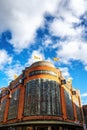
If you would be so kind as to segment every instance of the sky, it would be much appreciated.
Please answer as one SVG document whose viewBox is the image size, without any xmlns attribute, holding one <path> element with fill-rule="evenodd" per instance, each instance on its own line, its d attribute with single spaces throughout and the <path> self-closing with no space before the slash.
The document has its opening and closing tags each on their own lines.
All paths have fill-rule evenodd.
<svg viewBox="0 0 87 130">
<path fill-rule="evenodd" d="M 82 101 L 82 104 L 87 104 L 87 69 L 87 0 L 14 0 L 16 1 L 8 0 L 0 0 L 0 87 L 4 87 L 8 86 L 11 81 L 14 80 L 14 74 L 20 75 L 23 69 L 28 66 L 37 61 L 33 56 L 37 56 L 41 58 L 41 60 L 46 60 L 51 62 L 58 68 L 62 71 L 63 75 L 66 79 L 71 78 L 72 78 L 72 86 L 75 88 L 80 90 L 81 97 Z M 60 60 L 58 61 L 54 61 L 53 58 L 54 57 L 60 58 Z"/>
</svg>

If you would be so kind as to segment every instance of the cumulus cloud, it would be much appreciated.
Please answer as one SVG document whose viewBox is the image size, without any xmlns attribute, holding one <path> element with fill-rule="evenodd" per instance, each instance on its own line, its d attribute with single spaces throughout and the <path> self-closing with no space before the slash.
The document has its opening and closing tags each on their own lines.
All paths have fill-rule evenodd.
<svg viewBox="0 0 87 130">
<path fill-rule="evenodd" d="M 20 63 L 16 63 L 16 64 L 8 66 L 4 71 L 4 72 L 8 78 L 8 82 L 12 81 L 13 79 L 14 81 L 14 75 L 17 74 L 15 75 L 20 75 L 21 74 L 23 69 L 24 69 L 24 65 L 23 67 Z"/>
<path fill-rule="evenodd" d="M 87 29 L 85 26 L 86 25 L 82 25 L 82 19 L 81 19 L 84 15 L 84 19 L 83 21 L 86 22 L 87 12 L 87 1 L 83 0 L 73 0 L 67 1 L 69 0 L 64 0 L 62 3 L 62 0 L 59 4 L 59 7 L 55 15 L 55 18 L 49 24 L 49 29 L 50 33 L 52 36 L 56 36 L 62 38 L 62 42 L 59 41 L 59 39 L 57 44 L 53 44 L 53 48 L 55 49 L 55 48 L 59 50 L 56 53 L 58 57 L 60 57 L 62 62 L 67 64 L 70 63 L 71 60 L 78 60 L 82 62 L 85 67 L 85 70 L 87 70 L 87 63 L 86 59 L 87 51 L 87 44 L 84 37 L 86 37 L 85 31 L 86 33 Z"/>
<path fill-rule="evenodd" d="M 71 37 L 77 38 L 78 37 L 76 36 L 81 37 L 82 34 L 84 30 L 83 26 L 78 26 L 79 25 L 81 24 L 81 19 L 80 19 L 82 15 L 83 17 L 84 13 L 86 16 L 87 10 L 87 2 L 84 0 L 79 0 L 81 1 L 77 0 L 78 1 L 73 0 L 67 1 L 69 0 L 64 0 L 62 3 L 62 0 L 59 4 L 59 7 L 55 15 L 55 19 L 49 24 L 49 29 L 52 35 L 59 36 L 63 38 L 66 37 L 68 38 Z M 76 28 L 74 25 L 78 25 L 77 26 Z"/>
<path fill-rule="evenodd" d="M 70 78 L 70 76 L 69 69 L 66 67 L 62 67 L 64 68 L 60 68 L 61 71 L 63 75 L 66 79 L 69 78 Z"/>
<path fill-rule="evenodd" d="M 43 43 L 41 44 L 43 44 L 45 48 L 48 48 L 53 44 L 52 40 L 50 36 L 46 35 L 43 40 Z"/>
<path fill-rule="evenodd" d="M 50 33 L 51 31 L 53 35 L 58 36 L 63 38 L 66 37 L 75 37 L 75 38 L 80 35 L 81 37 L 82 29 L 84 28 L 81 27 L 75 28 L 74 29 L 73 24 L 67 22 L 61 19 L 59 19 L 55 18 L 51 24 L 50 27 Z"/>
<path fill-rule="evenodd" d="M 0 0 L 0 32 L 1 34 L 3 31 L 10 30 L 12 34 L 12 40 L 10 41 L 12 45 L 13 45 L 16 50 L 17 51 L 21 51 L 23 49 L 28 47 L 34 39 L 36 35 L 36 31 L 39 27 L 43 25 L 44 21 L 44 17 L 45 13 L 49 13 L 52 14 L 56 11 L 57 7 L 59 1 L 57 0 L 43 0 L 45 1 L 38 0 L 34 0 L 28 1 L 30 0 L 19 0 L 13 1 L 9 0 L 5 1 L 6 0 Z"/>
<path fill-rule="evenodd" d="M 86 49 L 87 51 L 87 46 L 86 42 L 83 42 L 79 40 L 74 40 L 76 41 L 66 41 L 58 44 L 59 50 L 57 51 L 57 55 L 61 58 L 61 62 L 66 63 L 64 64 L 68 64 L 68 63 L 73 60 L 77 60 L 81 62 L 82 62 L 85 67 L 85 69 L 86 71 L 87 63 L 86 59 L 87 53 Z"/>
<path fill-rule="evenodd" d="M 10 30 L 12 34 L 12 38 L 10 41 L 11 45 L 12 44 L 16 51 L 20 52 L 21 51 L 25 48 L 26 48 L 34 41 L 36 36 L 36 32 L 39 27 L 44 26 L 44 21 L 45 23 L 44 17 L 46 13 L 50 14 L 55 18 L 50 25 L 49 28 L 53 35 L 64 37 L 65 36 L 81 36 L 82 28 L 80 27 L 75 29 L 74 27 L 73 29 L 73 23 L 79 23 L 81 22 L 79 18 L 82 15 L 87 11 L 86 7 L 87 3 L 85 0 L 69 0 L 71 1 L 65 0 L 64 1 L 58 0 L 43 0 L 45 1 L 37 0 L 30 0 L 32 1 L 25 0 L 21 0 L 15 1 L 7 0 L 7 4 L 5 0 L 1 0 L 0 3 L 0 33 L 4 32 L 2 31 Z M 46 45 L 50 44 L 48 42 L 48 41 L 46 41 Z"/>
<path fill-rule="evenodd" d="M 12 57 L 8 55 L 8 53 L 4 50 L 0 50 L 0 70 L 4 68 L 3 67 L 7 64 L 11 64 L 12 60 Z"/>
<path fill-rule="evenodd" d="M 83 93 L 82 95 L 81 93 L 81 97 L 87 97 L 87 93 Z"/>
<path fill-rule="evenodd" d="M 86 10 L 87 5 L 86 7 L 87 3 L 85 0 L 71 0 L 69 4 L 70 9 L 71 9 L 74 14 L 74 15 L 79 16 L 81 16 Z"/>
</svg>

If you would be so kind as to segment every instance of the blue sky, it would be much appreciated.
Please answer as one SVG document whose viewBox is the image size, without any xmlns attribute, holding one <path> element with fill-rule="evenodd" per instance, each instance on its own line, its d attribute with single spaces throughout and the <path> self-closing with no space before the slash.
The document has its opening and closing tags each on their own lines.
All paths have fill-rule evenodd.
<svg viewBox="0 0 87 130">
<path fill-rule="evenodd" d="M 87 1 L 85 0 L 43 0 L 45 1 L 37 0 L 14 0 L 16 1 L 8 0 L 0 0 L 0 87 L 8 86 L 9 82 L 14 79 L 14 74 L 15 74 L 19 75 L 23 69 L 27 66 L 31 65 L 34 62 L 36 62 L 35 58 L 34 60 L 34 55 L 38 56 L 43 60 L 47 60 L 53 63 L 56 67 L 60 68 L 64 76 L 67 80 L 70 76 L 72 79 L 72 83 L 73 87 L 80 90 L 82 102 L 83 104 L 87 104 L 87 90 L 86 86 L 87 78 Z M 60 61 L 53 61 L 53 57 L 57 57 L 60 58 Z"/>
</svg>

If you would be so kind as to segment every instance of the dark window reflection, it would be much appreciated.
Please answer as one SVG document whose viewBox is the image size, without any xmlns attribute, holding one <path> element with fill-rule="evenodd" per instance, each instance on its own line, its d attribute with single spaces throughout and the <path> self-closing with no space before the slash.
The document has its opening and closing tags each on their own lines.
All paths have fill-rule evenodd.
<svg viewBox="0 0 87 130">
<path fill-rule="evenodd" d="M 24 114 L 25 116 L 34 115 L 56 115 L 61 116 L 61 110 L 60 95 L 60 88 L 57 82 L 56 81 L 52 81 L 47 79 L 34 79 L 36 80 L 29 81 L 26 85 L 25 103 L 24 110 Z"/>
<path fill-rule="evenodd" d="M 77 120 L 82 121 L 83 119 L 82 118 L 82 114 L 81 109 L 79 105 L 79 101 L 75 101 L 76 110 L 77 116 Z"/>
<path fill-rule="evenodd" d="M 9 110 L 8 115 L 8 119 L 13 119 L 17 117 L 18 108 L 19 98 L 19 94 L 20 90 L 18 88 L 16 91 L 12 93 L 12 98 L 10 100 Z"/>
<path fill-rule="evenodd" d="M 69 119 L 73 120 L 74 118 L 73 107 L 72 103 L 71 96 L 69 93 L 69 91 L 68 93 L 65 89 L 64 91 L 66 104 L 66 110 L 68 119 Z"/>
<path fill-rule="evenodd" d="M 4 115 L 6 107 L 6 103 L 7 99 L 3 99 L 1 102 L 0 109 L 0 121 L 3 121 L 4 119 Z"/>
<path fill-rule="evenodd" d="M 30 76 L 41 74 L 47 74 L 52 75 L 57 77 L 57 74 L 55 72 L 47 70 L 36 70 L 32 71 L 29 73 L 29 77 Z"/>
</svg>

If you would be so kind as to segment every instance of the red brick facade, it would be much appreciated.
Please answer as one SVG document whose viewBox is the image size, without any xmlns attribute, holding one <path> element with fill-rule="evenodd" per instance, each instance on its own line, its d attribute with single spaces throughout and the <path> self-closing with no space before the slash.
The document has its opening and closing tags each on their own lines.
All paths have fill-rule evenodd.
<svg viewBox="0 0 87 130">
<path fill-rule="evenodd" d="M 46 126 L 48 121 L 48 125 L 52 125 L 52 123 L 61 127 L 61 129 L 62 129 L 67 126 L 67 130 L 68 130 L 68 126 L 77 130 L 77 129 L 82 130 L 83 126 L 83 121 L 82 108 L 80 98 L 80 94 L 78 90 L 73 89 L 72 84 L 64 79 L 59 69 L 57 69 L 50 63 L 46 61 L 41 61 L 35 63 L 29 67 L 25 68 L 25 69 L 19 77 L 13 81 L 12 81 L 8 87 L 10 90 L 12 98 L 9 98 L 9 91 L 7 90 L 3 90 L 0 96 L 0 128 L 3 130 L 5 126 L 7 127 L 11 126 L 23 125 L 27 124 L 28 121 L 30 126 L 32 120 L 34 125 L 37 124 L 37 121 L 41 121 L 40 124 L 45 122 Z"/>
</svg>

